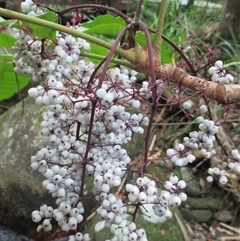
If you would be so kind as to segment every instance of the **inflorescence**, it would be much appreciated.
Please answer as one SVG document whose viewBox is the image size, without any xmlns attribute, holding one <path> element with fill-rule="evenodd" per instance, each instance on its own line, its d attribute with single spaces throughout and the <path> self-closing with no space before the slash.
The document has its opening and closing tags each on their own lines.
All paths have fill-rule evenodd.
<svg viewBox="0 0 240 241">
<path fill-rule="evenodd" d="M 57 209 L 45 204 L 38 210 L 32 211 L 32 221 L 39 224 L 37 230 L 52 231 L 52 219 L 56 221 L 63 231 L 77 230 L 78 226 L 84 219 L 84 200 L 89 194 L 90 187 L 86 185 L 85 178 L 92 179 L 92 190 L 94 198 L 100 205 L 96 212 L 105 222 L 106 226 L 117 225 L 122 229 L 122 241 L 147 241 L 147 235 L 145 230 L 137 227 L 136 223 L 129 221 L 126 226 L 121 226 L 122 222 L 126 219 L 129 205 L 143 206 L 147 204 L 153 204 L 153 209 L 156 215 L 168 218 L 172 217 L 171 207 L 179 206 L 183 202 L 187 200 L 187 196 L 184 192 L 187 183 L 175 175 L 170 175 L 169 179 L 163 183 L 161 191 L 158 184 L 147 175 L 139 176 L 133 182 L 125 184 L 127 199 L 123 201 L 114 195 L 113 188 L 121 185 L 131 160 L 126 149 L 122 145 L 131 143 L 136 135 L 143 136 L 145 127 L 149 125 L 149 118 L 141 113 L 142 102 L 146 103 L 152 95 L 152 88 L 147 81 L 137 84 L 137 71 L 121 68 L 109 68 L 103 81 L 98 80 L 100 75 L 95 69 L 95 65 L 86 58 L 81 56 L 81 52 L 90 50 L 90 44 L 83 39 L 60 33 L 56 41 L 56 45 L 51 53 L 43 50 L 54 43 L 35 39 L 21 31 L 15 33 L 16 45 L 13 49 L 15 62 L 15 72 L 31 75 L 33 81 L 41 84 L 28 90 L 29 96 L 35 99 L 36 105 L 47 107 L 41 123 L 41 130 L 43 147 L 31 158 L 31 168 L 41 173 L 45 178 L 41 185 L 56 199 Z M 214 147 L 218 127 L 213 120 L 206 118 L 208 109 L 205 105 L 200 105 L 199 110 L 200 115 L 196 119 L 199 130 L 190 132 L 188 137 L 184 137 L 183 142 L 178 144 L 173 148 L 166 150 L 166 159 L 170 160 L 175 166 L 185 166 L 195 161 L 194 150 L 199 150 L 207 159 L 216 154 Z M 231 83 L 234 78 L 224 71 L 222 61 L 217 61 L 209 71 L 212 76 L 212 80 L 221 83 Z M 219 178 L 219 182 L 224 185 L 227 181 L 226 171 L 215 168 L 210 168 L 207 180 L 212 182 L 213 176 Z M 228 165 L 230 169 L 240 172 L 240 153 L 236 150 L 231 150 L 232 160 Z M 22 5 L 24 12 L 33 15 L 42 13 L 30 0 L 26 0 Z M 69 237 L 69 241 L 82 240 L 86 241 L 90 240 L 90 235 L 77 232 Z M 187 101 L 183 103 L 183 108 L 187 111 L 191 110 L 192 106 L 191 102 Z M 163 80 L 158 80 L 158 89 L 164 84 Z M 110 240 L 115 241 L 120 240 L 120 237 L 115 236 Z"/>
</svg>

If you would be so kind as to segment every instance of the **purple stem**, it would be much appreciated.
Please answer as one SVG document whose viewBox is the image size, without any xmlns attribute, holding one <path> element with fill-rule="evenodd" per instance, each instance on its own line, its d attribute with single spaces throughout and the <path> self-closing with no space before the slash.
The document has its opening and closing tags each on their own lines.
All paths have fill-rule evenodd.
<svg viewBox="0 0 240 241">
<path fill-rule="evenodd" d="M 133 21 L 137 21 L 135 22 L 139 21 L 139 19 L 140 15 L 143 2 L 143 0 L 140 0 L 137 6 L 137 7 L 134 18 L 133 17 Z"/>
<path fill-rule="evenodd" d="M 133 20 L 126 15 L 120 11 L 114 8 L 102 5 L 94 4 L 80 4 L 82 5 L 77 5 L 73 7 L 71 7 L 62 11 L 56 12 L 61 16 L 67 13 L 74 11 L 78 9 L 82 10 L 95 9 L 100 9 L 105 10 L 109 12 L 111 12 L 115 14 L 124 19 L 127 24 L 131 23 L 132 21 Z"/>
<path fill-rule="evenodd" d="M 153 85 L 152 90 L 152 100 L 151 111 L 149 121 L 149 123 L 146 134 L 144 148 L 144 161 L 141 167 L 141 177 L 143 177 L 147 163 L 148 163 L 148 152 L 150 137 L 151 130 L 154 116 L 156 108 L 156 101 L 157 97 L 156 92 L 157 85 L 156 84 L 156 78 L 154 66 L 154 59 L 152 44 L 150 37 L 150 35 L 148 29 L 143 23 L 139 22 L 139 29 L 140 29 L 144 32 L 146 36 L 147 46 L 149 60 L 151 79 L 151 81 Z"/>
<path fill-rule="evenodd" d="M 121 41 L 121 40 L 127 31 L 129 30 L 130 26 L 131 25 L 128 25 L 123 28 L 123 29 L 119 34 L 113 44 L 107 57 L 105 62 L 101 73 L 99 77 L 99 82 L 97 88 L 100 88 L 104 79 L 104 77 L 106 74 L 109 64 L 110 63 L 112 58 L 114 54 L 116 49 L 117 49 L 118 45 Z"/>
</svg>

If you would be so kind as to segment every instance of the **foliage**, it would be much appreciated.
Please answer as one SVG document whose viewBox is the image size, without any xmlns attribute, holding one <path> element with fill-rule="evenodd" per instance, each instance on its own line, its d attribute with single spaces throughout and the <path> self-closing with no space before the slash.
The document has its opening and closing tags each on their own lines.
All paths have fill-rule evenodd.
<svg viewBox="0 0 240 241">
<path fill-rule="evenodd" d="M 0 100 L 9 99 L 14 93 L 18 93 L 20 89 L 22 89 L 27 86 L 28 82 L 29 84 L 30 78 L 25 78 L 27 77 L 22 74 L 17 74 L 14 72 L 14 68 L 12 60 L 13 56 L 9 55 L 1 55 L 0 57 L 1 61 L 0 72 L 2 73 L 1 77 L 0 86 L 1 91 L 0 94 Z"/>
<path fill-rule="evenodd" d="M 24 76 L 24 74 L 14 73 L 14 68 L 13 55 L 7 54 L 3 54 L 0 56 L 1 64 L 1 73 L 2 73 L 0 85 L 1 93 L 0 97 L 0 101 L 8 99 L 25 87 L 27 86 L 31 79 L 28 77 Z M 2 21 L 1 24 L 2 28 L 6 28 L 9 26 L 19 29 L 21 29 L 28 33 L 28 34 L 36 36 L 40 38 L 45 38 L 55 40 L 56 36 L 56 31 L 49 28 L 45 28 L 36 24 L 29 23 L 25 22 L 16 21 L 8 20 L 10 21 Z M 14 47 L 16 40 L 11 33 L 1 32 L 0 35 L 1 40 L 0 43 L 0 48 L 6 47 L 7 48 Z M 57 15 L 51 12 L 48 12 L 44 14 L 36 17 L 48 21 L 57 22 Z"/>
</svg>

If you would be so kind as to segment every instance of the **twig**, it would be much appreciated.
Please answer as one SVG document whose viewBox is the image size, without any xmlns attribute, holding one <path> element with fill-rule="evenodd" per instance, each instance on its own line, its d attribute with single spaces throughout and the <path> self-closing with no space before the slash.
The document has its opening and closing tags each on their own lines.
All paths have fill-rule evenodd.
<svg viewBox="0 0 240 241">
<path fill-rule="evenodd" d="M 182 222 L 176 213 L 174 213 L 176 219 L 181 229 L 182 233 L 184 237 L 184 240 L 187 241 L 191 241 L 187 232 Z"/>
<path fill-rule="evenodd" d="M 240 234 L 240 228 L 236 228 L 228 225 L 224 223 L 220 222 L 219 224 L 224 227 L 229 229 L 230 230 L 231 230 L 239 234 Z"/>
</svg>

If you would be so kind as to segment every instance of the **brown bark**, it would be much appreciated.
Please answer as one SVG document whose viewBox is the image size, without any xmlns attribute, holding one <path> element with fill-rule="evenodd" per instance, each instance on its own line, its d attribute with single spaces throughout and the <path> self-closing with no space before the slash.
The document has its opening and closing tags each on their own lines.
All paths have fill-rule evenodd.
<svg viewBox="0 0 240 241">
<path fill-rule="evenodd" d="M 234 84 L 222 84 L 211 81 L 201 78 L 197 76 L 192 76 L 184 71 L 182 68 L 177 67 L 170 64 L 162 65 L 156 55 L 154 55 L 154 66 L 156 77 L 165 79 L 166 78 L 178 84 L 195 90 L 200 91 L 208 98 L 212 100 L 215 100 L 220 103 L 225 104 L 231 104 L 240 102 L 240 85 Z M 149 76 L 151 75 L 150 70 L 149 62 L 149 58 L 146 49 L 140 48 L 139 47 L 135 53 L 138 61 L 135 65 L 136 70 Z M 134 53 L 134 51 L 132 48 L 131 52 Z"/>
</svg>

